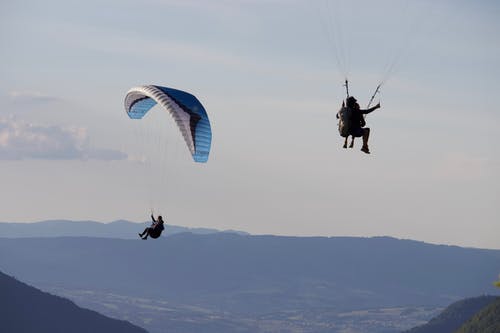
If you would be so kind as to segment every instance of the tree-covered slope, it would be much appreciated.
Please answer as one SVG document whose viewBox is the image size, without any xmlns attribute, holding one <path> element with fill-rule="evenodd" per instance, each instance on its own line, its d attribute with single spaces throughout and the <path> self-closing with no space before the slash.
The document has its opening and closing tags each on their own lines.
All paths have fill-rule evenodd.
<svg viewBox="0 0 500 333">
<path fill-rule="evenodd" d="M 481 310 L 496 300 L 496 296 L 479 296 L 481 297 L 469 298 L 454 303 L 449 306 L 440 314 L 424 325 L 416 327 L 404 332 L 407 333 L 453 333 L 458 329 L 468 320 Z M 479 332 L 484 333 L 481 331 L 477 331 Z"/>
<path fill-rule="evenodd" d="M 5 332 L 41 333 L 45 332 L 56 333 L 60 332 L 85 333 L 91 332 L 124 333 L 143 333 L 147 331 L 124 321 L 108 318 L 96 312 L 78 307 L 72 302 L 66 299 L 46 293 L 20 282 L 15 279 L 0 272 L 0 331 Z"/>
<path fill-rule="evenodd" d="M 484 308 L 477 313 L 460 328 L 456 333 L 496 333 L 500 332 L 500 297 L 497 297 L 495 301 Z"/>
</svg>

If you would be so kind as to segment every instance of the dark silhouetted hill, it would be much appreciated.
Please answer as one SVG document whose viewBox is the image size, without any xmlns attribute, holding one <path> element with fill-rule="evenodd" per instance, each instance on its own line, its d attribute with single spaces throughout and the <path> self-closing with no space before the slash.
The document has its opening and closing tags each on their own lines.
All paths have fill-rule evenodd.
<svg viewBox="0 0 500 333">
<path fill-rule="evenodd" d="M 500 297 L 497 297 L 495 301 L 485 307 L 477 313 L 458 330 L 454 333 L 500 333 Z"/>
<path fill-rule="evenodd" d="M 219 311 L 238 313 L 263 313 L 310 308 L 327 308 L 345 310 L 418 305 L 443 306 L 462 298 L 480 294 L 492 293 L 491 276 L 496 276 L 500 257 L 500 251 L 463 248 L 452 246 L 433 245 L 420 242 L 383 237 L 369 238 L 335 237 L 299 237 L 253 236 L 223 233 L 201 235 L 182 233 L 153 240 L 128 240 L 80 237 L 0 239 L 0 269 L 37 286 L 52 286 L 76 290 L 88 290 L 112 292 L 123 295 L 164 299 L 181 304 L 194 304 Z"/>
<path fill-rule="evenodd" d="M 31 223 L 12 223 L 0 222 L 0 237 L 13 238 L 38 237 L 98 237 L 128 239 L 136 239 L 138 232 L 142 232 L 152 222 L 137 223 L 121 220 L 108 223 L 103 223 L 91 221 L 50 220 L 46 221 Z M 219 230 L 206 228 L 189 228 L 171 225 L 167 221 L 163 235 L 167 236 L 178 233 L 189 232 L 197 234 L 208 234 L 220 232 Z M 228 230 L 222 232 L 245 234 L 247 233 L 236 231 Z"/>
<path fill-rule="evenodd" d="M 109 318 L 90 310 L 80 308 L 70 301 L 63 298 L 46 293 L 20 282 L 15 279 L 0 272 L 0 332 L 45 333 L 65 333 L 69 332 L 76 333 L 102 332 L 113 333 L 143 333 L 147 331 L 128 322 Z"/>
<path fill-rule="evenodd" d="M 439 315 L 428 322 L 427 324 L 405 331 L 405 333 L 454 333 L 466 322 L 470 319 L 477 313 L 499 299 L 494 296 L 482 296 L 480 297 L 470 298 L 458 301 L 449 306 Z M 463 333 L 468 332 L 486 333 L 484 331 L 462 331 Z M 499 316 L 496 320 L 500 320 Z M 475 324 L 479 324 L 476 320 Z M 498 332 L 500 331 L 494 331 L 493 333 Z"/>
</svg>

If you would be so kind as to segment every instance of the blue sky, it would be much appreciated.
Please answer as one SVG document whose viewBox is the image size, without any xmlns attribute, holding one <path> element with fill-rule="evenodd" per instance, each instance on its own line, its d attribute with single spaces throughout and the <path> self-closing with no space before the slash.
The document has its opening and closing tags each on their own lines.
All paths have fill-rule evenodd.
<svg viewBox="0 0 500 333">
<path fill-rule="evenodd" d="M 391 236 L 467 246 L 500 248 L 499 152 L 495 136 L 500 119 L 496 98 L 500 83 L 499 4 L 493 1 L 472 2 L 462 1 L 333 1 L 165 1 L 3 1 L 0 5 L 0 145 L 1 221 L 26 222 L 57 218 L 106 221 L 121 219 L 145 221 L 151 207 L 165 215 L 171 224 L 289 235 L 320 235 Z M 158 108 L 140 125 L 128 119 L 123 110 L 123 99 L 129 87 L 154 83 L 192 92 L 204 103 L 212 123 L 214 145 L 207 165 L 194 165 L 170 117 Z M 348 72 L 352 93 L 365 105 L 383 74 L 385 67 L 396 59 L 395 71 L 384 84 L 379 98 L 383 107 L 366 118 L 372 130 L 370 157 L 361 153 L 359 139 L 354 150 L 344 151 L 334 117 L 344 95 L 342 72 Z M 349 66 L 338 66 L 335 49 L 347 55 Z"/>
</svg>

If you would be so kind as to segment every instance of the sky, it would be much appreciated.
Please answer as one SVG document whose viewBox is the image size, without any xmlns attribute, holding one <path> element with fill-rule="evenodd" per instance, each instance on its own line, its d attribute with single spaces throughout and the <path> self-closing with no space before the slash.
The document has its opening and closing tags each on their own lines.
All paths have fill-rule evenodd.
<svg viewBox="0 0 500 333">
<path fill-rule="evenodd" d="M 91 220 L 106 222 L 122 219 L 139 222 L 147 221 L 151 211 L 165 215 L 167 223 L 184 226 L 242 230 L 250 233 L 303 236 L 390 236 L 441 244 L 500 249 L 500 160 L 496 137 L 500 120 L 497 97 L 500 86 L 500 4 L 495 1 L 325 1 L 271 0 L 237 1 L 152 0 L 62 1 L 0 1 L 0 222 L 31 222 L 52 219 Z M 191 92 L 203 103 L 210 118 L 213 136 L 209 161 L 205 164 L 194 163 L 171 117 L 158 106 L 141 121 L 127 119 L 122 102 L 129 88 L 151 83 Z M 343 150 L 335 116 L 345 95 L 343 83 L 347 75 L 350 91 L 365 106 L 378 83 L 383 82 L 381 93 L 374 98 L 383 106 L 368 116 L 371 156 L 360 152 L 361 140 L 357 139 L 354 149 Z"/>
</svg>

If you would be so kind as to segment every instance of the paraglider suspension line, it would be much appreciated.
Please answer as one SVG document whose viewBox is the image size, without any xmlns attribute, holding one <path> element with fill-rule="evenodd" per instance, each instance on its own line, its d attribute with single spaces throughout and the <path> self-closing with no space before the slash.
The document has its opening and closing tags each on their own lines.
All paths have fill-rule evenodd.
<svg viewBox="0 0 500 333">
<path fill-rule="evenodd" d="M 377 86 L 375 91 L 371 97 L 367 106 L 367 108 L 370 108 L 370 106 L 373 101 L 375 97 L 380 91 L 380 90 L 382 83 L 379 83 L 381 84 L 377 84 L 379 85 Z"/>
</svg>

